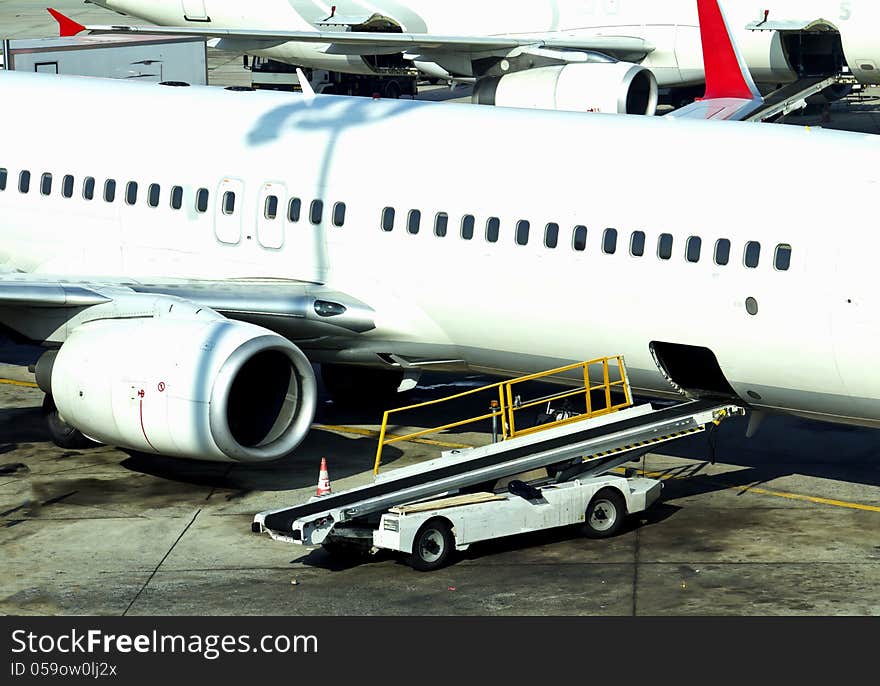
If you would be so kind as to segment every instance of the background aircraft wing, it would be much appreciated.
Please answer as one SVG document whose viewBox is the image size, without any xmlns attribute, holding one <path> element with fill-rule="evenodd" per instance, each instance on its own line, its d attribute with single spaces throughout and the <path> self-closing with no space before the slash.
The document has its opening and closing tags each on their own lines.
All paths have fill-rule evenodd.
<svg viewBox="0 0 880 686">
<path fill-rule="evenodd" d="M 505 53 L 518 48 L 535 48 L 599 52 L 620 59 L 630 60 L 641 59 L 654 50 L 653 46 L 642 38 L 625 36 L 564 36 L 556 34 L 537 34 L 514 36 L 456 36 L 421 33 L 394 33 L 345 31 L 303 31 L 228 29 L 197 27 L 106 25 L 81 25 L 56 11 L 49 9 L 59 23 L 62 37 L 84 31 L 98 34 L 141 33 L 155 35 L 191 35 L 261 44 L 267 47 L 290 41 L 327 44 L 326 52 L 338 54 L 380 54 L 385 53 L 438 51 L 468 54 Z"/>
</svg>

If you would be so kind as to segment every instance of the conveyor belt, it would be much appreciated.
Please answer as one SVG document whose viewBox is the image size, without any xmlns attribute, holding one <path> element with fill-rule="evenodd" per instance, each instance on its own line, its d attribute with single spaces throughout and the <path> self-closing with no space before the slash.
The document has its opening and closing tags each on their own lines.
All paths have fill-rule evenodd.
<svg viewBox="0 0 880 686">
<path fill-rule="evenodd" d="M 766 97 L 761 107 L 747 117 L 745 121 L 764 121 L 773 117 L 786 114 L 807 98 L 818 93 L 838 82 L 838 76 L 802 78 L 775 91 Z"/>
<path fill-rule="evenodd" d="M 455 485 L 462 487 L 479 483 L 486 477 L 479 472 L 492 467 L 500 467 L 511 462 L 509 476 L 522 471 L 521 458 L 547 453 L 545 466 L 559 461 L 559 455 L 553 451 L 641 427 L 683 420 L 695 414 L 726 406 L 716 400 L 695 400 L 598 426 L 586 422 L 582 430 L 559 435 L 533 434 L 527 444 L 512 445 L 508 451 L 503 449 L 504 443 L 497 444 L 501 449 L 480 458 L 465 459 L 397 479 L 391 478 L 370 485 L 323 497 L 315 501 L 258 515 L 265 528 L 289 534 L 295 521 L 308 516 L 349 507 L 384 496 L 437 482 L 438 493 L 448 489 L 448 479 L 462 477 Z M 432 494 L 422 491 L 419 498 Z M 467 477 L 474 474 L 472 482 L 468 483 Z M 500 478 L 499 474 L 493 472 L 493 477 Z"/>
</svg>

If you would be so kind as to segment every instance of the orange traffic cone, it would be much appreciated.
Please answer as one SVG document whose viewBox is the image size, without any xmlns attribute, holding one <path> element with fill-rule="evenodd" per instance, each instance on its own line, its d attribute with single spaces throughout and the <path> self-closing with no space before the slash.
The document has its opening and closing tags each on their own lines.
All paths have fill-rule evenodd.
<svg viewBox="0 0 880 686">
<path fill-rule="evenodd" d="M 322 457 L 320 468 L 319 477 L 317 485 L 316 495 L 320 496 L 330 494 L 331 490 L 326 458 Z"/>
</svg>

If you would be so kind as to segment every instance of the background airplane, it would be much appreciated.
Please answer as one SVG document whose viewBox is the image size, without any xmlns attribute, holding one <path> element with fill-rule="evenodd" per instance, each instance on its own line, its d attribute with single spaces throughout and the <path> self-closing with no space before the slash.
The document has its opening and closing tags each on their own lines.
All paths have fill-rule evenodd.
<svg viewBox="0 0 880 686">
<path fill-rule="evenodd" d="M 441 104 L 142 84 L 8 72 L 0 75 L 0 92 L 20 106 L 19 124 L 0 133 L 0 258 L 10 273 L 0 279 L 0 323 L 23 338 L 49 347 L 36 369 L 54 436 L 63 443 L 75 430 L 113 446 L 196 459 L 257 462 L 279 458 L 293 451 L 309 430 L 317 394 L 311 363 L 318 362 L 330 391 L 346 386 L 378 392 L 425 368 L 513 376 L 612 353 L 623 353 L 636 393 L 676 399 L 682 393 L 728 398 L 758 411 L 777 411 L 842 423 L 880 426 L 880 377 L 872 371 L 880 311 L 874 280 L 878 233 L 857 204 L 781 203 L 802 193 L 802 177 L 760 162 L 768 156 L 795 168 L 847 169 L 821 179 L 828 194 L 874 192 L 880 141 L 863 135 L 689 120 L 453 106 Z M 749 76 L 744 71 L 709 87 L 709 100 L 749 94 Z M 399 154 L 371 154 L 375 140 L 421 140 L 432 131 L 428 145 Z M 707 32 L 725 27 L 713 0 L 699 0 Z M 707 37 L 725 50 L 724 69 L 741 63 L 728 40 Z M 644 182 L 632 170 L 661 161 L 666 171 Z M 101 138 L 69 134 L 93 128 L 96 115 L 101 120 Z M 141 134 L 120 147 L 117 136 L 135 129 Z"/>
<path fill-rule="evenodd" d="M 372 3 L 342 0 L 331 5 L 310 0 L 246 3 L 236 0 L 92 0 L 95 4 L 168 27 L 165 31 L 195 33 L 220 39 L 216 47 L 259 55 L 305 67 L 355 73 L 380 73 L 383 67 L 413 65 L 429 76 L 473 80 L 475 103 L 571 110 L 654 114 L 657 88 L 678 89 L 677 102 L 690 102 L 704 78 L 697 15 L 693 0 L 561 0 L 520 3 L 486 0 L 476 3 L 459 0 L 382 0 Z M 880 7 L 870 0 L 772 0 L 761 4 L 753 0 L 728 0 L 723 4 L 753 78 L 765 91 L 807 76 L 837 75 L 845 66 L 863 84 L 880 83 L 880 43 L 875 37 L 880 21 Z M 830 99 L 842 97 L 849 91 L 845 83 L 823 92 Z"/>
</svg>

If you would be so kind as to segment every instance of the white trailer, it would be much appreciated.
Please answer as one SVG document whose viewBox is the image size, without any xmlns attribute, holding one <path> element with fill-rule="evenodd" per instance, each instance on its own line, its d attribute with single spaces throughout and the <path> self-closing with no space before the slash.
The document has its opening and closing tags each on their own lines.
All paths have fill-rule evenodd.
<svg viewBox="0 0 880 686">
<path fill-rule="evenodd" d="M 77 36 L 58 38 L 20 39 L 6 39 L 2 40 L 3 56 L 2 68 L 9 70 L 135 80 L 153 82 L 177 82 L 195 85 L 208 84 L 206 43 L 204 38 L 187 36 L 176 37 L 140 35 L 134 36 Z"/>
<path fill-rule="evenodd" d="M 463 551 L 476 542 L 559 527 L 581 525 L 584 534 L 593 538 L 611 537 L 619 532 L 627 516 L 645 511 L 660 496 L 662 481 L 645 478 L 606 475 L 535 487 L 521 481 L 512 481 L 507 494 L 477 493 L 394 507 L 381 515 L 378 528 L 372 531 L 372 547 L 404 553 L 410 566 L 421 571 L 430 571 L 445 566 L 454 550 Z M 352 530 L 347 538 L 344 528 L 326 538 L 323 546 L 331 552 L 358 544 L 357 530 Z"/>
</svg>

